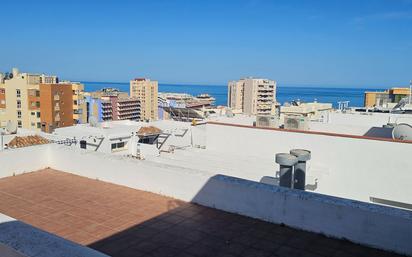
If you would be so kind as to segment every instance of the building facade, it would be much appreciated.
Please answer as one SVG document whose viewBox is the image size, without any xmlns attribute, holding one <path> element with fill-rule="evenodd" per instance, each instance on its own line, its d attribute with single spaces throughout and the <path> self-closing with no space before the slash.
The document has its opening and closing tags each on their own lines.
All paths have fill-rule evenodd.
<svg viewBox="0 0 412 257">
<path fill-rule="evenodd" d="M 84 122 L 83 112 L 86 105 L 80 100 L 84 98 L 84 88 L 82 84 L 69 82 L 60 83 L 57 76 L 51 76 L 40 74 L 21 73 L 14 67 L 12 73 L 4 74 L 0 76 L 0 127 L 5 127 L 8 122 L 12 122 L 19 128 L 50 132 L 55 128 L 61 126 L 69 126 L 78 123 Z M 58 98 L 63 100 L 53 100 Z M 60 107 L 63 111 L 58 110 Z"/>
<path fill-rule="evenodd" d="M 397 87 L 393 88 L 383 91 L 374 92 L 368 91 L 364 93 L 364 107 L 386 107 L 388 104 L 393 103 L 398 103 L 402 98 L 409 97 L 410 95 L 410 88 Z"/>
<path fill-rule="evenodd" d="M 238 81 L 230 81 L 228 84 L 228 107 L 235 111 L 238 111 L 243 112 L 243 103 L 244 87 L 244 83 L 243 79 Z"/>
<path fill-rule="evenodd" d="M 121 92 L 117 90 L 109 90 L 105 89 L 101 91 L 88 93 L 86 97 L 87 107 L 87 117 L 88 121 L 92 116 L 96 118 L 96 120 L 100 122 L 104 121 L 119 120 L 133 120 L 137 121 L 140 120 L 140 101 L 136 98 L 129 97 L 126 92 Z"/>
<path fill-rule="evenodd" d="M 144 78 L 137 78 L 130 81 L 130 96 L 139 100 L 140 102 L 141 113 L 140 114 L 140 120 L 144 121 L 145 119 L 150 121 L 154 120 L 158 120 L 158 81 L 152 81 L 148 79 Z"/>
<path fill-rule="evenodd" d="M 228 106 L 233 110 L 237 111 L 241 110 L 244 114 L 253 115 L 269 115 L 274 114 L 276 106 L 276 81 L 266 79 L 247 78 L 237 81 L 230 81 L 228 84 Z"/>
<path fill-rule="evenodd" d="M 73 111 L 73 93 L 71 84 L 40 84 L 40 110 L 41 130 L 49 133 L 53 132 L 55 128 L 70 126 L 74 126 Z"/>
</svg>

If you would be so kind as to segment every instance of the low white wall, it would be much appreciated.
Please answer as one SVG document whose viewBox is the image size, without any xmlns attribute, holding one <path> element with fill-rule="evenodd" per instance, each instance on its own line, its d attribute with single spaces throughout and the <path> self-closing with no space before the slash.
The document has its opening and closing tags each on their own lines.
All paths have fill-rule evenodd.
<svg viewBox="0 0 412 257">
<path fill-rule="evenodd" d="M 312 151 L 312 158 L 308 164 L 309 168 L 307 174 L 318 181 L 316 192 L 325 194 L 368 202 L 371 196 L 399 202 L 412 203 L 412 185 L 411 178 L 412 164 L 410 160 L 412 152 L 412 144 L 330 136 L 261 129 L 255 129 L 213 124 L 207 124 L 207 149 L 225 154 L 240 154 L 253 162 L 255 156 L 273 161 L 274 173 L 279 167 L 274 161 L 275 153 L 288 152 L 296 147 Z"/>
<path fill-rule="evenodd" d="M 50 167 L 59 170 L 91 178 L 109 182 L 155 193 L 169 196 L 186 201 L 190 201 L 195 196 L 197 192 L 206 182 L 212 174 L 164 164 L 155 163 L 148 160 L 140 160 L 119 156 L 95 152 L 89 152 L 67 148 L 63 146 L 51 145 L 50 158 Z"/>
<path fill-rule="evenodd" d="M 108 256 L 92 249 L 78 244 L 41 230 L 0 213 L 0 243 L 8 246 L 23 254 L 28 257 L 34 257 L 38 256 L 47 257 L 82 257 L 86 256 L 91 257 L 108 257 Z"/>
<path fill-rule="evenodd" d="M 410 241 L 412 234 L 412 217 L 411 212 L 402 210 L 344 199 L 302 191 L 288 189 L 221 175 L 217 175 L 209 180 L 193 200 L 197 203 L 215 208 L 277 223 L 283 223 L 292 227 L 319 233 L 338 238 L 344 238 L 356 243 L 405 254 L 412 255 L 412 245 Z"/>
<path fill-rule="evenodd" d="M 0 152 L 0 178 L 5 177 L 11 176 L 19 174 L 26 172 L 30 172 L 38 170 L 45 168 L 49 166 L 49 145 L 44 145 L 40 146 L 28 147 L 23 148 L 13 149 L 8 149 Z"/>
<path fill-rule="evenodd" d="M 44 157 L 40 153 L 48 153 L 45 164 L 55 169 L 87 177 L 173 197 L 181 200 L 194 202 L 207 206 L 256 218 L 276 223 L 283 223 L 290 226 L 339 238 L 345 238 L 354 242 L 386 250 L 412 255 L 412 246 L 409 241 L 412 236 L 412 213 L 408 211 L 349 200 L 301 191 L 292 190 L 236 178 L 220 175 L 215 176 L 211 173 L 170 165 L 157 163 L 145 160 L 141 161 L 134 159 L 94 152 L 80 151 L 57 145 L 48 145 L 45 151 L 38 151 L 37 157 Z M 16 159 L 32 153 L 31 149 L 26 148 L 21 151 L 11 151 L 16 155 L 7 157 Z M 28 167 L 33 167 L 36 158 L 31 158 L 27 163 Z"/>
</svg>

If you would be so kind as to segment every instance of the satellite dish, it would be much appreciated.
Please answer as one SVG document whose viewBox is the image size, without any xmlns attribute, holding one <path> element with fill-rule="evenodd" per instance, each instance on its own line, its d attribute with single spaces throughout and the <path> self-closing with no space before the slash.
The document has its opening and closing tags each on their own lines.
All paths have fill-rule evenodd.
<svg viewBox="0 0 412 257">
<path fill-rule="evenodd" d="M 97 127 L 98 125 L 98 121 L 96 117 L 93 116 L 89 118 L 89 123 L 91 127 Z"/>
<path fill-rule="evenodd" d="M 11 121 L 8 121 L 6 127 L 6 131 L 11 134 L 16 134 L 17 132 L 17 127 L 15 123 Z"/>
<path fill-rule="evenodd" d="M 392 135 L 393 139 L 402 140 L 412 140 L 412 126 L 408 124 L 404 123 L 401 123 L 397 125 L 393 128 Z"/>
</svg>

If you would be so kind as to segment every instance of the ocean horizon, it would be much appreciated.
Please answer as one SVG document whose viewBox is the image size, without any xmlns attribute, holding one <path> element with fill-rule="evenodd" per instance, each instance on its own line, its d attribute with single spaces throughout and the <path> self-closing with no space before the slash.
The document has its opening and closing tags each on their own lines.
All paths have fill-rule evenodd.
<svg viewBox="0 0 412 257">
<path fill-rule="evenodd" d="M 305 85 L 281 84 L 277 86 L 277 101 L 283 104 L 295 100 L 299 100 L 305 102 L 310 102 L 315 101 L 328 103 L 332 103 L 334 107 L 337 107 L 339 101 L 349 101 L 349 106 L 356 107 L 361 107 L 364 103 L 364 91 L 377 91 L 382 90 L 385 88 L 358 87 L 320 86 Z M 195 95 L 206 93 L 216 98 L 215 105 L 227 105 L 227 85 L 220 85 L 178 84 L 159 83 L 159 92 L 166 92 L 185 93 Z M 108 87 L 118 88 L 119 90 L 129 92 L 129 83 L 125 82 L 91 82 L 83 81 L 83 83 L 87 92 L 99 90 Z"/>
</svg>

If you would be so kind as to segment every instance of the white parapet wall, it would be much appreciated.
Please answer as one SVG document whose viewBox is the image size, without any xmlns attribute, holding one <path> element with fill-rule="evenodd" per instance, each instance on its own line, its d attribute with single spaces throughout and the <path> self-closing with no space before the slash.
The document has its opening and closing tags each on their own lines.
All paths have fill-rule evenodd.
<svg viewBox="0 0 412 257">
<path fill-rule="evenodd" d="M 25 147 L 26 148 L 11 149 L 0 151 L 0 178 L 5 177 L 11 176 L 19 174 L 26 172 L 30 172 L 38 170 L 45 168 L 49 166 L 49 156 L 50 145 L 39 145 L 41 146 Z"/>
<path fill-rule="evenodd" d="M 347 137 L 294 132 L 266 129 L 262 129 L 216 124 L 207 124 L 207 150 L 226 154 L 240 154 L 253 161 L 253 156 L 273 160 L 275 170 L 279 167 L 274 161 L 274 154 L 284 152 L 288 153 L 292 149 L 299 148 L 311 151 L 312 157 L 308 164 L 307 176 L 317 180 L 317 187 L 316 192 L 351 199 L 369 202 L 371 197 L 412 204 L 412 164 L 410 160 L 412 153 L 412 144 L 408 143 L 374 140 L 352 137 Z"/>
<path fill-rule="evenodd" d="M 18 252 L 26 257 L 74 257 L 109 257 L 107 255 L 57 236 L 41 230 L 0 213 L 0 245 L 3 244 Z M 0 249 L 0 256 L 9 256 Z"/>
<path fill-rule="evenodd" d="M 345 199 L 297 190 L 293 190 L 232 177 L 217 175 L 210 179 L 194 198 L 193 202 L 219 209 L 244 215 L 276 223 L 282 223 L 295 228 L 321 233 L 330 236 L 377 248 L 412 255 L 412 245 L 410 241 L 412 234 L 412 212 L 403 210 Z"/>
<path fill-rule="evenodd" d="M 361 244 L 399 253 L 412 255 L 412 245 L 410 241 L 412 234 L 412 212 L 383 206 L 308 192 L 286 189 L 274 186 L 237 178 L 225 176 L 177 166 L 157 163 L 149 160 L 140 160 L 101 153 L 83 151 L 57 145 L 48 145 L 46 166 L 59 170 L 87 177 L 156 193 L 187 201 L 276 223 L 282 223 L 296 228 L 314 232 L 322 233 L 328 236 L 349 240 Z M 32 153 L 32 149 L 26 148 L 19 151 L 10 151 L 8 157 L 18 159 Z M 28 160 L 38 165 L 33 170 L 42 165 L 32 158 Z M 0 172 L 11 173 L 3 168 Z"/>
</svg>

